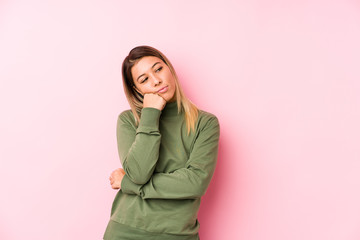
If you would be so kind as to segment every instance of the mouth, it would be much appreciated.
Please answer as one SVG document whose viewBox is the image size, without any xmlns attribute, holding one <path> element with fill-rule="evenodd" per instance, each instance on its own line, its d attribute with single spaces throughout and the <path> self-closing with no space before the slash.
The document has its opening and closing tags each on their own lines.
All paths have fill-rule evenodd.
<svg viewBox="0 0 360 240">
<path fill-rule="evenodd" d="M 166 86 L 162 88 L 158 91 L 156 92 L 159 93 L 163 93 L 167 91 L 168 90 L 168 86 Z"/>
</svg>

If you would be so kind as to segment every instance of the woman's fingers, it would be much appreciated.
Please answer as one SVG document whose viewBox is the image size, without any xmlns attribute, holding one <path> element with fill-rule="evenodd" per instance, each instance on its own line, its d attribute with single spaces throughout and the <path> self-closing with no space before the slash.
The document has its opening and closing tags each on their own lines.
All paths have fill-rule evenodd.
<svg viewBox="0 0 360 240">
<path fill-rule="evenodd" d="M 116 182 L 113 182 L 111 185 L 112 188 L 115 189 L 119 189 L 120 188 L 120 184 Z"/>
<path fill-rule="evenodd" d="M 146 107 L 158 108 L 156 109 L 162 110 L 164 107 L 166 103 L 165 99 L 163 97 L 156 93 L 148 93 L 144 95 L 143 105 L 144 109 Z"/>
<path fill-rule="evenodd" d="M 109 178 L 111 186 L 114 189 L 120 189 L 121 183 L 121 182 L 123 178 L 126 173 L 125 173 L 124 169 L 120 168 L 114 170 L 111 174 Z"/>
</svg>

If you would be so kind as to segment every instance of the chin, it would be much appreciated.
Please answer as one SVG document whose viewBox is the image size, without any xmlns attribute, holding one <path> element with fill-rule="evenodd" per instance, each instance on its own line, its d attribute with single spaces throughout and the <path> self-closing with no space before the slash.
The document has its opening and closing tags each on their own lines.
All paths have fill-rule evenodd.
<svg viewBox="0 0 360 240">
<path fill-rule="evenodd" d="M 166 100 L 168 102 L 172 101 L 176 101 L 176 97 L 173 95 Z"/>
<path fill-rule="evenodd" d="M 177 99 L 173 96 L 176 94 L 165 94 L 167 95 L 161 96 L 166 100 L 164 101 L 168 102 L 172 100 L 173 100 L 173 101 Z"/>
</svg>

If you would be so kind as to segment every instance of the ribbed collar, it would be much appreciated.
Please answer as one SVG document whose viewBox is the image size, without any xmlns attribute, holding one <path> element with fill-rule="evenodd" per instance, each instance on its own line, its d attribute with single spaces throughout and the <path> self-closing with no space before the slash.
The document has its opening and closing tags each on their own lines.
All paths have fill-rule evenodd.
<svg viewBox="0 0 360 240">
<path fill-rule="evenodd" d="M 180 115 L 178 113 L 178 108 L 177 101 L 175 101 L 173 102 L 166 103 L 166 104 L 163 110 L 162 111 L 161 117 L 163 118 L 164 117 L 172 117 Z"/>
</svg>

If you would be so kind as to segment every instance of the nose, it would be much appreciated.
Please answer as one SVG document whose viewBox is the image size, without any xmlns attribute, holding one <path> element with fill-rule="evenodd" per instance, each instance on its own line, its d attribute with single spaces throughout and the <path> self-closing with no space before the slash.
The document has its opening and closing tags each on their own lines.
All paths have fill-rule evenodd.
<svg viewBox="0 0 360 240">
<path fill-rule="evenodd" d="M 162 80 L 159 78 L 155 76 L 153 76 L 153 82 L 155 86 L 160 85 L 158 84 L 162 83 Z"/>
</svg>

